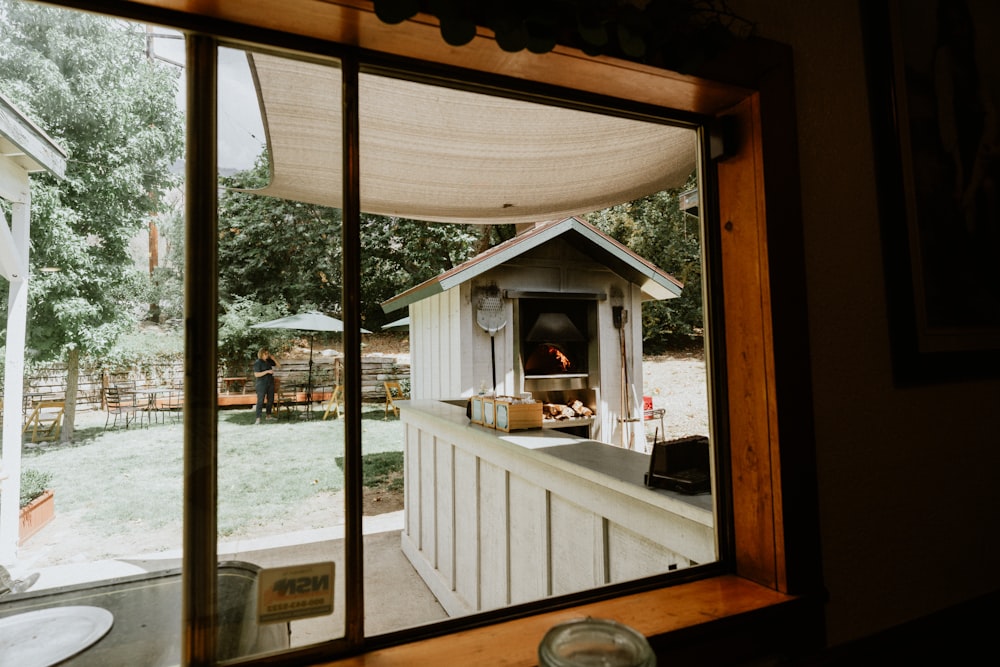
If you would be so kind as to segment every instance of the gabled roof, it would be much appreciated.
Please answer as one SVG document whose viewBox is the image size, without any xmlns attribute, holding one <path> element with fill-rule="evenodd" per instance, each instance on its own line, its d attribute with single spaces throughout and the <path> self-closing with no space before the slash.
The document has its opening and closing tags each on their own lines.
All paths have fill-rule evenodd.
<svg viewBox="0 0 1000 667">
<path fill-rule="evenodd" d="M 24 115 L 4 96 L 0 94 L 0 157 L 10 160 L 29 173 L 48 171 L 60 177 L 64 177 L 67 156 L 64 150 L 53 141 L 47 134 Z"/>
<path fill-rule="evenodd" d="M 575 216 L 563 220 L 544 223 L 482 253 L 460 265 L 383 302 L 382 307 L 385 312 L 392 312 L 471 280 L 478 276 L 552 240 L 563 237 L 575 248 L 641 288 L 648 299 L 661 300 L 679 297 L 683 285 L 672 276 L 666 273 L 581 218 Z"/>
</svg>

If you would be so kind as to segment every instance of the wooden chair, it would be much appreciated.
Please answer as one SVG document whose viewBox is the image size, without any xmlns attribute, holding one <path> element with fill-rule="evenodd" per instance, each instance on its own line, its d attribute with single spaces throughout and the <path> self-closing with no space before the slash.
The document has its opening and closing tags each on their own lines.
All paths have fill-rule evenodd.
<svg viewBox="0 0 1000 667">
<path fill-rule="evenodd" d="M 66 401 L 42 400 L 36 403 L 30 416 L 23 428 L 22 433 L 26 433 L 30 426 L 32 430 L 32 442 L 38 442 L 40 428 L 43 440 L 55 440 L 60 435 Z"/>
<path fill-rule="evenodd" d="M 399 415 L 399 408 L 395 405 L 394 400 L 399 399 L 401 400 L 407 398 L 404 393 L 399 381 L 386 381 L 383 382 L 385 390 L 385 419 L 388 419 L 388 413 L 391 408 L 397 418 Z"/>
<path fill-rule="evenodd" d="M 287 416 L 291 416 L 292 412 L 297 410 L 298 403 L 297 398 L 297 389 L 294 387 L 290 387 L 279 378 L 275 376 L 274 381 L 275 385 L 274 400 L 274 404 L 272 408 L 272 415 L 277 419 L 283 410 Z M 267 407 L 265 401 L 264 409 L 265 413 Z"/>
<path fill-rule="evenodd" d="M 328 416 L 332 415 L 334 419 L 338 418 L 340 410 L 340 404 L 343 400 L 343 385 L 335 385 L 332 390 L 330 397 L 325 404 L 325 411 L 323 416 L 323 420 L 326 420 Z"/>
<path fill-rule="evenodd" d="M 173 416 L 176 421 L 183 411 L 184 393 L 183 387 L 170 387 L 164 389 L 162 396 L 158 396 L 157 401 L 157 410 Z"/>
<path fill-rule="evenodd" d="M 107 413 L 105 431 L 113 414 L 114 420 L 112 427 L 116 427 L 119 417 L 123 417 L 125 429 L 138 418 L 141 426 L 142 420 L 142 415 L 146 407 L 135 404 L 134 395 L 123 393 L 118 386 L 104 388 Z"/>
</svg>

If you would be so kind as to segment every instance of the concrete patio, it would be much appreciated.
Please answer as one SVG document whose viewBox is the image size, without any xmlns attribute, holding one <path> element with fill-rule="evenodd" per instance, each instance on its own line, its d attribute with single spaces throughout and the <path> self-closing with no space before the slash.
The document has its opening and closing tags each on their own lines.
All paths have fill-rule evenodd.
<svg viewBox="0 0 1000 667">
<path fill-rule="evenodd" d="M 364 578 L 366 635 L 378 635 L 447 618 L 447 614 L 405 557 L 400 547 L 400 534 L 403 518 L 401 511 L 364 518 Z M 251 563 L 264 568 L 333 560 L 342 568 L 343 527 L 333 527 L 219 544 L 219 562 L 231 560 Z M 179 550 L 149 554 L 139 554 L 112 559 L 39 568 L 17 567 L 10 573 L 16 578 L 25 578 L 36 572 L 39 576 L 29 593 L 181 567 L 181 554 Z M 324 641 L 340 636 L 344 625 L 344 608 L 337 604 L 332 615 L 292 622 L 291 641 L 294 647 Z"/>
</svg>

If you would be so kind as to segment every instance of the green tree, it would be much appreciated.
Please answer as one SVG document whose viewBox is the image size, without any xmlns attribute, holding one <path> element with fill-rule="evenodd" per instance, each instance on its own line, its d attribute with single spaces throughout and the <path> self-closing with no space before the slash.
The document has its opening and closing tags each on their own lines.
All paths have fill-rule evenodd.
<svg viewBox="0 0 1000 667">
<path fill-rule="evenodd" d="M 0 91 L 43 127 L 69 154 L 65 180 L 44 176 L 34 181 L 30 263 L 34 277 L 29 292 L 28 346 L 35 361 L 66 358 L 68 364 L 66 425 L 62 435 L 64 441 L 72 438 L 78 363 L 81 354 L 99 356 L 142 315 L 142 304 L 148 296 L 148 280 L 130 255 L 129 244 L 151 215 L 160 210 L 164 193 L 179 182 L 169 169 L 183 152 L 182 119 L 175 102 L 179 72 L 146 58 L 144 28 L 120 21 L 10 0 L 0 3 Z M 58 267 L 58 272 L 46 274 L 37 272 L 41 266 Z"/>
<path fill-rule="evenodd" d="M 185 231 L 183 211 L 179 205 L 175 205 L 163 215 L 157 218 L 157 223 L 159 238 L 164 242 L 165 252 L 161 253 L 159 264 L 154 268 L 150 278 L 152 290 L 150 302 L 156 310 L 155 319 L 161 323 L 174 324 L 182 320 L 184 308 L 184 293 L 183 289 L 185 253 L 184 235 Z"/>
<path fill-rule="evenodd" d="M 262 155 L 252 169 L 221 179 L 226 189 L 220 200 L 219 225 L 220 299 L 233 304 L 241 299 L 291 312 L 314 308 L 336 316 L 342 312 L 341 293 L 342 279 L 341 210 L 240 191 L 265 186 L 268 178 L 267 155 Z M 381 310 L 381 302 L 464 261 L 473 254 L 480 232 L 473 226 L 415 221 L 397 217 L 366 214 L 362 216 L 362 315 L 364 326 L 375 329 L 391 319 Z"/>
<path fill-rule="evenodd" d="M 698 218 L 681 211 L 679 204 L 679 195 L 683 190 L 668 190 L 590 214 L 586 217 L 593 224 L 684 284 L 681 296 L 676 299 L 644 303 L 642 311 L 645 350 L 655 353 L 669 349 L 686 348 L 700 339 L 704 325 L 702 298 L 701 252 L 700 226 Z M 693 187 L 694 179 L 688 185 Z"/>
<path fill-rule="evenodd" d="M 338 209 L 265 196 L 239 190 L 263 187 L 268 181 L 268 163 L 266 154 L 261 154 L 253 168 L 221 179 L 221 185 L 226 188 L 219 202 L 219 298 L 225 303 L 244 297 L 261 304 L 278 306 L 291 312 L 304 308 L 315 308 L 328 312 L 339 312 L 341 305 L 341 215 Z"/>
</svg>

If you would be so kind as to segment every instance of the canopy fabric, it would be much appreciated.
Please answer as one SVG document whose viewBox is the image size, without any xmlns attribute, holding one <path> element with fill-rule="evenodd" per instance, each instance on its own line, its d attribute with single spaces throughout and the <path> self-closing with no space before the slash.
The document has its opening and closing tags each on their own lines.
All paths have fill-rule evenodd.
<svg viewBox="0 0 1000 667">
<path fill-rule="evenodd" d="M 360 191 L 362 212 L 430 221 L 486 224 L 540 222 L 594 211 L 670 188 L 682 187 L 696 166 L 696 133 L 693 129 L 579 111 L 362 73 L 359 80 L 360 120 Z M 263 54 L 250 54 L 250 65 L 258 91 L 272 166 L 271 184 L 253 192 L 282 198 L 342 208 L 341 71 L 335 67 Z"/>
<path fill-rule="evenodd" d="M 398 329 L 409 329 L 410 321 L 409 315 L 408 317 L 401 318 L 386 324 L 381 327 L 383 330 Z"/>
<path fill-rule="evenodd" d="M 301 313 L 295 314 L 269 321 L 252 325 L 251 328 L 290 329 L 313 331 L 340 332 L 344 331 L 343 321 L 315 311 L 308 311 Z M 365 329 L 361 329 L 361 333 L 372 333 Z"/>
</svg>

